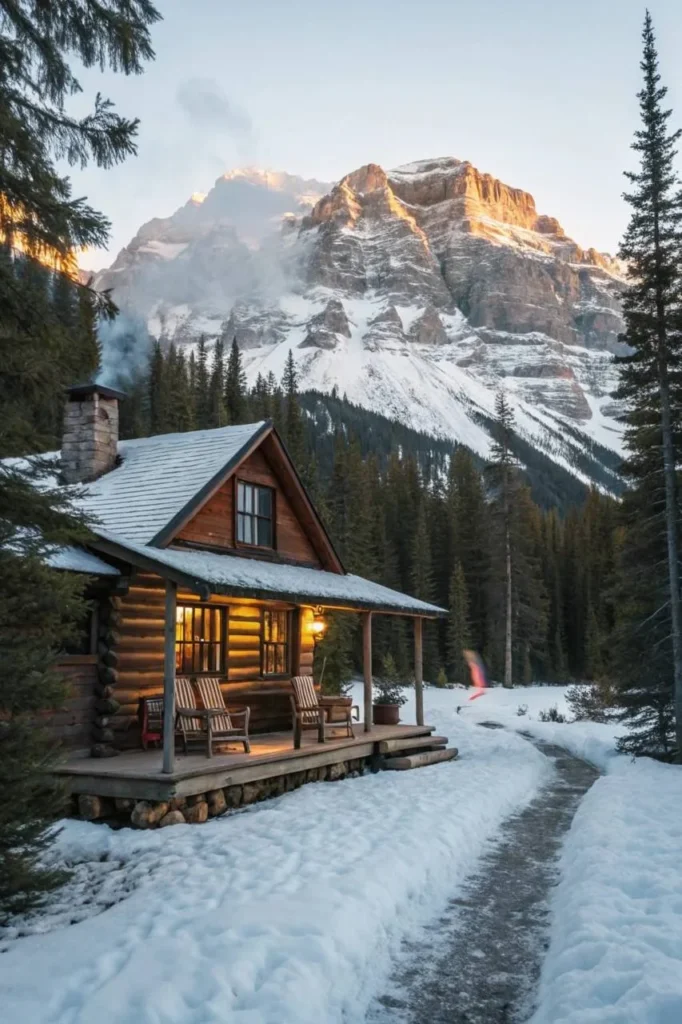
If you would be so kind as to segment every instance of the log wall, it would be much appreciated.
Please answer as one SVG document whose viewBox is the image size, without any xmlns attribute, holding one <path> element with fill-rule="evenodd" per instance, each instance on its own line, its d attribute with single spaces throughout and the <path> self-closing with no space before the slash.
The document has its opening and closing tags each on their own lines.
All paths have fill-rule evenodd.
<svg viewBox="0 0 682 1024">
<path fill-rule="evenodd" d="M 255 733 L 289 728 L 291 724 L 288 678 L 261 677 L 260 655 L 263 607 L 292 610 L 292 668 L 294 673 L 313 674 L 312 609 L 277 603 L 249 602 L 215 596 L 210 603 L 228 607 L 227 678 L 220 682 L 228 707 L 237 710 L 247 704 L 251 709 L 251 731 Z M 110 722 L 117 748 L 139 747 L 138 703 L 141 697 L 160 696 L 163 690 L 164 609 L 165 588 L 163 579 L 151 574 L 139 573 L 132 579 L 128 592 L 121 600 L 117 668 L 116 700 L 122 706 Z M 196 596 L 179 590 L 178 604 L 197 602 Z"/>
<path fill-rule="evenodd" d="M 264 454 L 258 449 L 239 467 L 237 474 L 238 479 L 272 488 L 275 492 L 275 519 L 276 553 L 284 558 L 319 567 L 321 562 L 303 526 L 297 517 L 287 496 Z M 177 540 L 233 550 L 237 547 L 235 535 L 234 494 L 235 481 L 233 476 L 224 483 L 213 496 L 182 529 L 177 536 Z"/>
<path fill-rule="evenodd" d="M 95 710 L 97 671 L 97 660 L 95 656 L 73 656 L 62 659 L 56 667 L 65 678 L 68 688 L 68 695 L 63 705 L 58 710 L 44 713 L 39 716 L 39 724 L 48 729 L 49 733 L 67 749 L 72 751 L 89 749 L 91 741 L 91 731 Z"/>
</svg>

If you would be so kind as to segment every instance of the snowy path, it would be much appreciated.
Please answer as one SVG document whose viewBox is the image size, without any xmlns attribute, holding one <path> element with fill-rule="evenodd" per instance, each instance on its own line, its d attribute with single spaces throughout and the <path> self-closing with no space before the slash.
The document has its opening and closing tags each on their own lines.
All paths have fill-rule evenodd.
<svg viewBox="0 0 682 1024">
<path fill-rule="evenodd" d="M 534 994 L 548 937 L 549 894 L 557 876 L 559 850 L 580 801 L 597 777 L 596 769 L 558 747 L 537 740 L 536 744 L 556 767 L 547 784 L 529 806 L 506 821 L 499 839 L 485 855 L 478 870 L 432 928 L 422 930 L 405 943 L 394 970 L 388 993 L 376 1001 L 367 1017 L 370 1024 L 501 1024 L 527 1021 L 533 1009 Z"/>
</svg>

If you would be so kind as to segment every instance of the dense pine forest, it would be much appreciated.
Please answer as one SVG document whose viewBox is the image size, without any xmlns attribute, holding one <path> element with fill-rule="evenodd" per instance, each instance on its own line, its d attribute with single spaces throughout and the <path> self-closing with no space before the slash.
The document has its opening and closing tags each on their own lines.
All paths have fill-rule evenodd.
<svg viewBox="0 0 682 1024">
<path fill-rule="evenodd" d="M 505 629 L 503 524 L 494 465 L 487 466 L 464 447 L 434 439 L 352 405 L 337 395 L 299 394 L 295 363 L 290 355 L 282 380 L 260 377 L 248 388 L 238 344 L 220 339 L 209 349 L 203 339 L 188 355 L 174 346 L 153 345 L 149 366 L 127 378 L 128 399 L 121 407 L 123 436 L 191 430 L 272 418 L 323 515 L 346 568 L 449 609 L 449 620 L 426 626 L 424 656 L 425 677 L 435 683 L 469 682 L 461 651 L 470 647 L 482 653 L 493 678 L 502 679 Z M 519 440 L 512 423 L 507 423 L 511 493 L 509 529 L 513 559 L 512 602 L 512 681 L 591 679 L 609 666 L 609 636 L 614 624 L 607 592 L 616 557 L 618 504 L 613 498 L 580 485 L 562 493 L 561 480 L 553 484 L 563 496 L 561 507 L 543 507 L 552 497 L 533 476 L 542 501 L 534 499 L 530 477 L 518 456 Z M 352 621 L 338 615 L 317 655 L 328 686 L 340 686 L 359 665 L 359 637 Z M 404 623 L 387 621 L 376 623 L 375 671 L 394 671 L 405 681 L 411 677 L 411 638 Z M 502 426 L 493 422 L 494 435 Z"/>
</svg>

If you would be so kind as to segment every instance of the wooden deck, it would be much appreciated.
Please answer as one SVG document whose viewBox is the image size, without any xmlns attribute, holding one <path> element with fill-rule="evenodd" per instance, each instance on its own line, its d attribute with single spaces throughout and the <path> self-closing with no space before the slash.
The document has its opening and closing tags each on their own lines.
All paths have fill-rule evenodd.
<svg viewBox="0 0 682 1024">
<path fill-rule="evenodd" d="M 86 793 L 103 796 L 163 801 L 175 796 L 185 797 L 225 787 L 264 780 L 337 763 L 350 759 L 368 758 L 380 753 L 380 745 L 388 741 L 394 751 L 400 751 L 400 741 L 431 734 L 434 727 L 410 725 L 375 726 L 367 733 L 362 725 L 355 725 L 353 738 L 343 735 L 329 738 L 324 744 L 318 743 L 314 734 L 306 733 L 300 750 L 293 749 L 292 731 L 271 733 L 252 737 L 250 754 L 245 754 L 241 747 L 209 758 L 199 751 L 185 755 L 177 752 L 173 774 L 162 774 L 162 753 L 161 749 L 130 751 L 108 760 L 76 756 L 57 770 L 66 783 L 73 794 Z"/>
</svg>

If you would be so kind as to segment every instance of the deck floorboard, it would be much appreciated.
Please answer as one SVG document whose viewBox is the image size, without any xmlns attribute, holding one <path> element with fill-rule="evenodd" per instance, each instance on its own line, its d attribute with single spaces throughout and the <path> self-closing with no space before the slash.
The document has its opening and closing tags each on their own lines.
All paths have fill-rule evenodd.
<svg viewBox="0 0 682 1024">
<path fill-rule="evenodd" d="M 129 796 L 144 799 L 162 799 L 174 795 L 190 795 L 214 788 L 271 778 L 280 775 L 351 759 L 368 757 L 379 752 L 380 741 L 406 739 L 431 734 L 433 727 L 412 725 L 374 726 L 368 733 L 359 725 L 354 728 L 354 738 L 343 735 L 329 738 L 324 744 L 318 743 L 313 732 L 304 734 L 301 749 L 294 750 L 291 731 L 257 735 L 251 738 L 251 754 L 245 754 L 242 749 L 232 749 L 209 758 L 198 747 L 187 755 L 177 752 L 173 774 L 162 773 L 162 753 L 161 749 L 126 751 L 111 759 L 96 759 L 88 757 L 74 757 L 57 769 L 73 793 L 97 793 L 104 796 Z"/>
</svg>

